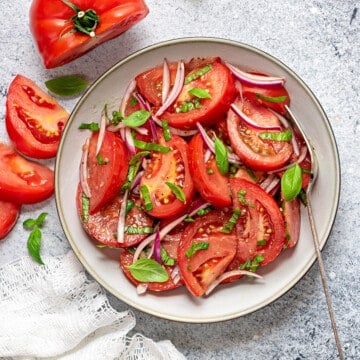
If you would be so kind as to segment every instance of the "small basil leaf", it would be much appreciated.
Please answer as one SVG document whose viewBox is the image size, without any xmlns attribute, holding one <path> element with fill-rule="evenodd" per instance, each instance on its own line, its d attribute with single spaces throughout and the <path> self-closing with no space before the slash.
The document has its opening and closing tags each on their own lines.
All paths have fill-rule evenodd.
<svg viewBox="0 0 360 360">
<path fill-rule="evenodd" d="M 78 94 L 85 90 L 88 87 L 89 83 L 82 77 L 74 75 L 65 75 L 67 76 L 62 76 L 49 80 L 45 82 L 46 87 L 53 93 L 57 95 L 64 96 L 73 96 Z"/>
<path fill-rule="evenodd" d="M 179 200 L 185 203 L 186 202 L 186 198 L 184 193 L 182 189 L 177 185 L 173 183 L 169 182 L 165 182 L 165 184 L 169 187 L 172 192 L 176 197 Z"/>
<path fill-rule="evenodd" d="M 255 93 L 255 96 L 260 99 L 268 102 L 279 103 L 284 102 L 287 98 L 287 96 L 283 96 L 273 97 L 264 95 L 260 93 Z"/>
<path fill-rule="evenodd" d="M 167 153 L 171 150 L 170 147 L 163 146 L 159 144 L 155 143 L 150 143 L 139 140 L 134 138 L 134 143 L 135 147 L 144 150 L 161 152 L 162 153 Z"/>
<path fill-rule="evenodd" d="M 300 193 L 302 186 L 302 171 L 300 166 L 296 163 L 287 169 L 284 173 L 281 179 L 281 189 L 283 196 L 286 201 L 290 201 L 294 199 Z"/>
<path fill-rule="evenodd" d="M 26 219 L 23 223 L 23 226 L 28 229 L 32 229 L 36 224 L 36 220 L 34 219 L 28 218 L 30 219 Z"/>
<path fill-rule="evenodd" d="M 34 260 L 38 263 L 43 265 L 44 263 L 42 259 L 41 260 L 40 251 L 42 234 L 40 229 L 36 226 L 35 227 L 31 232 L 28 239 L 27 244 L 27 246 L 29 253 Z"/>
<path fill-rule="evenodd" d="M 211 96 L 208 91 L 204 90 L 206 89 L 198 88 L 193 88 L 189 90 L 188 89 L 188 93 L 198 98 L 205 99 L 210 99 L 211 97 Z"/>
<path fill-rule="evenodd" d="M 149 112 L 145 110 L 139 110 L 132 113 L 127 117 L 124 120 L 123 118 L 123 122 L 126 126 L 135 128 L 136 127 L 142 126 L 147 121 L 150 116 L 150 112 Z"/>
<path fill-rule="evenodd" d="M 215 158 L 217 166 L 219 170 L 223 175 L 227 173 L 229 168 L 229 164 L 227 154 L 227 148 L 219 138 L 216 138 L 214 142 L 215 148 Z"/>
<path fill-rule="evenodd" d="M 133 277 L 137 280 L 141 282 L 166 282 L 169 278 L 167 271 L 156 261 L 152 259 L 143 258 L 136 261 L 136 262 L 128 266 L 127 267 Z"/>
<path fill-rule="evenodd" d="M 287 129 L 287 130 L 279 132 L 266 132 L 268 131 L 261 132 L 259 133 L 259 137 L 264 140 L 281 141 L 291 141 L 292 137 L 292 131 L 289 129 Z"/>
<path fill-rule="evenodd" d="M 42 226 L 44 222 L 46 217 L 48 214 L 46 212 L 42 212 L 38 217 L 36 220 L 36 224 L 40 227 Z"/>
</svg>

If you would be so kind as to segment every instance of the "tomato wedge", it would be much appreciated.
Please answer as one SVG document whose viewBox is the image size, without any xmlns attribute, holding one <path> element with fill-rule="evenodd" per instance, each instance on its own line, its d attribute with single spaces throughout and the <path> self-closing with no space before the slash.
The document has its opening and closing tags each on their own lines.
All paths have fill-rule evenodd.
<svg viewBox="0 0 360 360">
<path fill-rule="evenodd" d="M 285 246 L 288 248 L 291 248 L 295 246 L 298 240 L 300 232 L 300 201 L 297 197 L 294 200 L 288 201 L 283 200 L 282 203 L 284 220 L 285 224 L 286 234 L 286 242 Z"/>
<path fill-rule="evenodd" d="M 265 140 L 260 137 L 260 134 L 264 132 L 277 132 L 277 130 L 263 130 L 252 127 L 239 118 L 234 111 L 230 110 L 227 117 L 227 125 L 230 142 L 235 152 L 244 163 L 251 168 L 257 170 L 262 170 L 266 171 L 275 170 L 283 166 L 291 157 L 293 150 L 291 143 L 287 141 Z M 246 99 L 242 102 L 237 100 L 236 104 L 244 113 L 260 126 L 280 126 L 279 120 L 271 111 L 260 105 L 255 105 Z"/>
<path fill-rule="evenodd" d="M 105 133 L 99 154 L 96 156 L 96 150 L 99 134 L 98 132 L 93 132 L 89 142 L 87 169 L 88 171 L 88 184 L 91 192 L 89 213 L 93 214 L 116 195 L 126 178 L 128 169 L 128 151 L 122 139 L 116 134 L 106 130 Z"/>
<path fill-rule="evenodd" d="M 21 205 L 10 202 L 7 202 L 0 200 L 0 240 L 5 238 L 9 233 L 12 229 L 16 223 L 20 213 L 21 207 Z"/>
<path fill-rule="evenodd" d="M 170 140 L 166 142 L 161 132 L 158 132 L 159 140 L 159 144 L 170 149 L 168 153 L 152 152 L 151 160 L 148 160 L 144 174 L 141 179 L 140 184 L 140 188 L 145 187 L 149 192 L 152 209 L 147 212 L 157 218 L 163 218 L 173 216 L 182 212 L 190 201 L 195 193 L 194 187 L 189 168 L 187 150 L 188 152 L 188 144 L 180 137 L 173 134 Z M 184 196 L 183 200 L 178 199 L 176 195 L 166 182 L 174 185 L 180 188 Z M 144 196 L 142 198 L 144 203 Z"/>
<path fill-rule="evenodd" d="M 203 198 L 208 202 L 215 206 L 221 207 L 228 206 L 232 204 L 227 178 L 220 173 L 213 155 L 205 162 L 204 158 L 205 156 L 206 148 L 203 140 L 201 134 L 196 134 L 189 143 L 189 165 L 190 171 L 195 187 Z"/>
<path fill-rule="evenodd" d="M 31 80 L 21 75 L 17 75 L 13 80 L 10 85 L 6 102 L 6 126 L 9 137 L 17 151 L 29 157 L 43 159 L 55 157 L 63 129 L 69 117 L 69 113 L 53 98 L 46 93 Z"/>
<path fill-rule="evenodd" d="M 195 296 L 199 296 L 203 295 L 212 282 L 225 271 L 233 259 L 236 253 L 237 245 L 236 235 L 234 233 L 226 234 L 222 232 L 223 226 L 231 215 L 219 210 L 216 210 L 196 219 L 195 222 L 189 224 L 182 234 L 178 249 L 178 261 L 181 275 L 186 286 L 191 293 Z M 197 243 L 207 243 L 209 248 L 196 251 L 192 255 L 187 252 Z"/>
<path fill-rule="evenodd" d="M 44 165 L 24 158 L 17 153 L 14 148 L 4 143 L 0 143 L 0 198 L 4 201 L 13 202 L 19 204 L 31 204 L 43 201 L 51 196 L 54 191 L 54 172 Z"/>
<path fill-rule="evenodd" d="M 117 36 L 129 29 L 141 20 L 148 14 L 149 10 L 144 1 L 140 0 L 69 0 L 67 5 L 65 1 L 33 0 L 31 5 L 30 12 L 30 29 L 44 64 L 46 68 L 52 68 L 63 65 L 77 58 L 100 44 Z M 99 18 L 93 37 L 90 30 L 89 34 L 74 30 L 74 18 L 79 22 L 84 21 L 79 24 L 83 27 L 87 27 L 87 22 L 95 23 L 90 20 L 86 20 L 89 10 L 93 10 Z M 79 11 L 86 12 L 82 18 L 76 16 Z"/>
<path fill-rule="evenodd" d="M 243 179 L 237 178 L 232 178 L 229 181 L 232 194 L 233 206 L 241 210 L 241 215 L 236 225 L 237 243 L 237 253 L 235 259 L 230 268 L 234 269 L 245 263 L 249 260 L 253 260 L 258 255 L 262 256 L 261 266 L 265 265 L 274 260 L 281 252 L 285 243 L 285 230 L 283 217 L 275 200 L 258 185 Z"/>
</svg>

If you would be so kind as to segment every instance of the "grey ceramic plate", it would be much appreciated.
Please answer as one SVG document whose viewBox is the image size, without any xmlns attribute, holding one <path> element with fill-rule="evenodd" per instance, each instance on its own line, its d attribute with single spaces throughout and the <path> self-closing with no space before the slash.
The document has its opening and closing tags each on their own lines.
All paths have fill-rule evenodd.
<svg viewBox="0 0 360 360">
<path fill-rule="evenodd" d="M 300 239 L 296 247 L 281 254 L 276 261 L 261 269 L 264 279 L 253 283 L 245 279 L 229 285 L 223 286 L 206 298 L 193 298 L 184 287 L 159 294 L 149 293 L 143 296 L 137 295 L 135 287 L 124 277 L 118 263 L 118 251 L 98 249 L 84 232 L 76 211 L 75 197 L 79 176 L 78 172 L 81 155 L 81 147 L 87 134 L 77 129 L 81 122 L 99 121 L 102 108 L 106 103 L 111 108 L 117 109 L 127 83 L 141 71 L 162 63 L 164 57 L 170 60 L 189 59 L 193 57 L 219 56 L 231 63 L 236 64 L 247 70 L 257 70 L 286 77 L 287 88 L 291 96 L 291 109 L 301 120 L 304 129 L 314 146 L 320 163 L 319 177 L 312 193 L 314 210 L 320 242 L 323 247 L 330 233 L 336 214 L 339 198 L 340 179 L 339 160 L 335 140 L 328 120 L 320 104 L 306 84 L 288 67 L 272 56 L 248 45 L 227 40 L 210 38 L 185 38 L 165 42 L 148 47 L 125 58 L 110 69 L 94 83 L 77 104 L 65 129 L 60 145 L 56 162 L 56 203 L 62 226 L 73 250 L 89 273 L 106 289 L 121 300 L 135 308 L 162 318 L 186 322 L 207 323 L 235 318 L 252 312 L 265 306 L 278 298 L 296 284 L 309 269 L 315 260 L 315 253 L 308 221 L 306 213 L 303 208 Z"/>
</svg>

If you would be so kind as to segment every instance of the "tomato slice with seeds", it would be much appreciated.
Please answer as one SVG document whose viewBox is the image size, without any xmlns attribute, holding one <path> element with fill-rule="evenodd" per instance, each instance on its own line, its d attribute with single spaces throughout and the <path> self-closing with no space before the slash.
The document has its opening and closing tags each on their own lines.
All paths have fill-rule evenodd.
<svg viewBox="0 0 360 360">
<path fill-rule="evenodd" d="M 21 204 L 33 204 L 44 200 L 52 196 L 54 189 L 54 172 L 46 166 L 31 160 L 26 159 L 17 153 L 14 148 L 6 144 L 0 143 L 0 196 L 1 200 Z"/>
<path fill-rule="evenodd" d="M 220 173 L 213 155 L 205 162 L 206 147 L 202 138 L 201 134 L 196 134 L 189 143 L 189 168 L 196 188 L 204 199 L 215 206 L 222 207 L 231 205 L 230 191 L 228 187 L 228 182 L 226 177 Z"/>
<path fill-rule="evenodd" d="M 77 210 L 83 226 L 87 233 L 95 240 L 110 247 L 121 248 L 131 247 L 136 245 L 149 235 L 147 234 L 131 234 L 125 233 L 124 242 L 119 243 L 116 236 L 119 219 L 120 208 L 123 200 L 123 195 L 120 194 L 114 197 L 111 201 L 107 203 L 99 210 L 93 214 L 89 214 L 85 221 L 82 200 L 82 189 L 79 185 L 77 195 Z M 137 228 L 148 228 L 153 226 L 153 219 L 148 216 L 141 208 L 141 203 L 139 199 L 132 198 L 128 199 L 134 201 L 134 205 L 128 213 L 126 217 L 125 226 Z"/>
<path fill-rule="evenodd" d="M 196 218 L 195 222 L 189 224 L 183 232 L 178 247 L 178 262 L 182 278 L 188 290 L 195 296 L 200 296 L 204 294 L 212 282 L 225 271 L 233 259 L 236 253 L 237 245 L 236 235 L 234 233 L 226 234 L 221 231 L 224 224 L 230 218 L 231 214 L 224 211 L 217 210 L 209 213 L 201 217 Z M 192 256 L 185 255 L 192 245 L 201 242 L 208 243 L 208 248 L 196 251 Z"/>
<path fill-rule="evenodd" d="M 140 187 L 145 186 L 149 190 L 152 206 L 152 210 L 148 211 L 149 215 L 159 218 L 163 218 L 173 216 L 182 212 L 190 201 L 195 193 L 193 182 L 190 173 L 188 163 L 188 144 L 180 137 L 173 134 L 170 141 L 165 140 L 160 130 L 158 136 L 160 145 L 171 148 L 168 153 L 152 152 L 151 158 L 147 163 L 145 171 L 140 182 Z M 185 197 L 185 201 L 179 200 L 170 188 L 165 182 L 171 183 L 179 187 L 182 191 Z"/>
<path fill-rule="evenodd" d="M 274 130 L 263 130 L 252 127 L 243 121 L 230 109 L 227 118 L 227 126 L 231 145 L 235 152 L 244 163 L 252 169 L 268 171 L 278 169 L 288 162 L 292 154 L 293 150 L 291 143 L 286 141 L 264 140 L 260 137 L 260 133 L 265 131 L 270 132 L 277 132 Z M 236 102 L 237 106 L 249 117 L 260 126 L 280 126 L 279 120 L 271 111 L 260 105 L 256 105 L 245 99 L 243 102 L 239 101 Z"/>
<path fill-rule="evenodd" d="M 276 258 L 281 252 L 285 242 L 285 231 L 283 218 L 279 208 L 272 196 L 267 193 L 258 185 L 240 178 L 231 178 L 229 181 L 232 194 L 233 204 L 234 208 L 239 208 L 242 212 L 236 224 L 237 244 L 237 253 L 235 259 L 229 268 L 234 269 L 247 262 L 247 260 L 253 260 L 257 255 L 261 255 L 263 259 L 260 263 L 261 266 L 268 264 Z"/>
<path fill-rule="evenodd" d="M 128 169 L 128 162 L 129 158 L 128 151 L 124 142 L 117 134 L 106 130 L 99 154 L 96 157 L 96 150 L 99 133 L 97 132 L 92 133 L 90 140 L 88 152 L 88 161 L 87 165 L 88 175 L 88 184 L 91 192 L 89 213 L 92 214 L 96 212 L 116 195 L 126 178 Z"/>
<path fill-rule="evenodd" d="M 6 126 L 9 137 L 16 149 L 24 155 L 34 158 L 50 158 L 55 156 L 64 127 L 70 114 L 53 98 L 46 93 L 31 80 L 21 75 L 17 75 L 10 85 L 6 102 Z"/>
<path fill-rule="evenodd" d="M 7 202 L 0 200 L 0 240 L 5 238 L 10 232 L 16 223 L 20 213 L 21 207 L 21 205 L 10 202 Z"/>
</svg>

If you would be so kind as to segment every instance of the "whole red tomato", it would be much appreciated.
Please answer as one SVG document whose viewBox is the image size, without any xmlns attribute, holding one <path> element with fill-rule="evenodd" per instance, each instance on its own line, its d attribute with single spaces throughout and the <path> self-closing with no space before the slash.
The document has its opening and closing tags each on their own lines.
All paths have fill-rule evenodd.
<svg viewBox="0 0 360 360">
<path fill-rule="evenodd" d="M 30 28 L 43 61 L 46 68 L 52 68 L 63 65 L 84 54 L 98 45 L 119 35 L 127 30 L 141 20 L 148 14 L 149 10 L 144 1 L 140 0 L 34 0 L 31 5 L 30 12 Z"/>
</svg>

